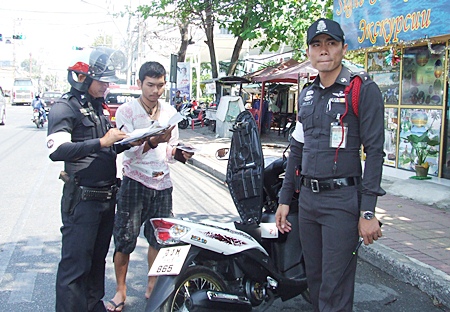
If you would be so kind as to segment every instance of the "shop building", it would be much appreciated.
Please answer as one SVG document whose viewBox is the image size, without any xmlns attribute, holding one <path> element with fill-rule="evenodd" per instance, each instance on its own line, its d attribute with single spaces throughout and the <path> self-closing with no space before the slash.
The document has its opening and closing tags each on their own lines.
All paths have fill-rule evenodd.
<svg viewBox="0 0 450 312">
<path fill-rule="evenodd" d="M 450 8 L 447 1 L 408 1 L 400 0 L 382 1 L 376 0 L 344 1 L 334 0 L 334 19 L 342 25 L 349 49 L 364 52 L 365 58 L 365 69 L 379 86 L 383 95 L 385 106 L 385 165 L 401 170 L 414 171 L 417 156 L 410 143 L 405 138 L 412 134 L 419 136 L 425 134 L 431 139 L 438 140 L 439 144 L 428 148 L 433 152 L 425 159 L 429 165 L 428 175 L 450 179 L 450 140 L 449 117 L 449 60 L 450 26 L 448 19 Z"/>
</svg>

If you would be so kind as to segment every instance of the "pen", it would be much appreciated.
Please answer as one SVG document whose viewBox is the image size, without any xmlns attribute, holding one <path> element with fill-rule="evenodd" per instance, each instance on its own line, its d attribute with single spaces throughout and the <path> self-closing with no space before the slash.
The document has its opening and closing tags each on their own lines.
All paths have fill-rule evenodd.
<svg viewBox="0 0 450 312">
<path fill-rule="evenodd" d="M 120 130 L 122 130 L 124 126 L 123 124 L 119 129 Z"/>
</svg>

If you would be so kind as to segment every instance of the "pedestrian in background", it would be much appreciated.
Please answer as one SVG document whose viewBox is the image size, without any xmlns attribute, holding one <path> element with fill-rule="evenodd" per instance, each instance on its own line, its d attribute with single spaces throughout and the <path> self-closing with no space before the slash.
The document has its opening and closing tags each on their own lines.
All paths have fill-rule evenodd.
<svg viewBox="0 0 450 312">
<path fill-rule="evenodd" d="M 175 107 L 177 111 L 179 111 L 183 102 L 183 97 L 181 95 L 181 91 L 177 89 L 175 97 L 173 99 L 173 104 Z"/>
<path fill-rule="evenodd" d="M 107 305 L 108 311 L 122 311 L 126 298 L 126 276 L 128 268 L 130 255 L 135 249 L 141 226 L 144 224 L 144 234 L 149 244 L 148 253 L 148 269 L 152 265 L 160 248 L 156 240 L 150 220 L 152 218 L 172 217 L 172 184 L 168 164 L 177 160 L 184 161 L 192 156 L 191 152 L 187 153 L 176 148 L 178 141 L 178 127 L 175 125 L 164 131 L 161 135 L 153 136 L 137 142 L 134 147 L 124 153 L 123 164 L 123 182 L 118 196 L 117 209 L 114 230 L 115 251 L 114 256 L 114 264 L 117 286 L 115 295 Z M 138 85 L 142 91 L 142 95 L 137 99 L 121 105 L 116 114 L 116 122 L 118 127 L 129 133 L 136 129 L 149 127 L 153 123 L 167 124 L 170 118 L 177 113 L 173 107 L 159 100 L 165 89 L 166 70 L 159 62 L 146 62 L 140 67 Z M 145 297 L 149 298 L 157 277 L 149 277 Z"/>
<path fill-rule="evenodd" d="M 291 149 L 276 216 L 277 228 L 283 233 L 291 230 L 288 218 L 289 206 L 295 186 L 295 168 L 301 164 L 301 187 L 299 197 L 299 217 L 300 237 L 304 253 L 307 279 L 314 310 L 322 312 L 329 311 L 352 311 L 357 258 L 353 254 L 358 244 L 358 236 L 364 239 L 365 244 L 371 244 L 382 235 L 379 223 L 375 215 L 376 197 L 386 194 L 380 186 L 382 172 L 384 135 L 384 111 L 382 95 L 377 85 L 368 77 L 367 73 L 358 73 L 362 80 L 359 98 L 358 114 L 351 106 L 350 100 L 352 93 L 348 96 L 349 102 L 345 100 L 344 90 L 357 75 L 341 64 L 347 49 L 344 34 L 339 24 L 334 21 L 320 18 L 307 29 L 307 55 L 313 67 L 318 70 L 318 76 L 311 85 L 303 89 L 299 97 L 299 108 L 298 119 L 302 125 L 298 130 L 302 132 L 291 141 Z M 363 179 L 360 157 L 360 147 L 363 145 L 366 158 Z"/>
<path fill-rule="evenodd" d="M 101 300 L 104 296 L 105 260 L 109 248 L 113 228 L 117 185 L 116 170 L 116 154 L 122 150 L 116 150 L 114 143 L 124 138 L 126 134 L 118 129 L 111 127 L 108 117 L 103 114 L 103 96 L 110 83 L 116 81 L 115 66 L 111 61 L 113 55 L 118 52 L 111 49 L 97 48 L 90 53 L 89 60 L 79 62 L 68 68 L 68 79 L 71 86 L 70 92 L 65 94 L 52 107 L 49 116 L 47 143 L 50 159 L 54 161 L 64 161 L 64 170 L 59 177 L 65 182 L 61 204 L 61 214 L 63 226 L 61 227 L 62 239 L 61 259 L 58 268 L 56 282 L 56 312 L 106 311 L 104 304 Z"/>
</svg>

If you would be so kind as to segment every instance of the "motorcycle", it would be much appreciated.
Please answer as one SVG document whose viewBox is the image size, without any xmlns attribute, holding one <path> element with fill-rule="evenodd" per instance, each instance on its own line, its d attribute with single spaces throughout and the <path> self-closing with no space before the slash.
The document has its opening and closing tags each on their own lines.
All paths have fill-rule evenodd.
<svg viewBox="0 0 450 312">
<path fill-rule="evenodd" d="M 33 110 L 33 118 L 31 119 L 35 124 L 37 128 L 45 126 L 44 125 L 44 118 L 43 114 L 39 109 L 35 108 Z"/>
<path fill-rule="evenodd" d="M 184 103 L 180 108 L 180 114 L 185 118 L 178 123 L 178 127 L 181 129 L 186 129 L 192 122 L 192 120 L 201 122 L 201 118 L 204 118 L 206 111 L 206 109 L 201 107 L 194 110 L 191 108 L 193 107 L 192 103 Z M 204 122 L 207 127 L 208 125 L 205 119 Z"/>
<path fill-rule="evenodd" d="M 286 164 L 286 157 L 273 161 L 265 167 L 263 155 L 256 123 L 250 112 L 244 111 L 238 115 L 235 123 L 231 130 L 233 133 L 230 150 L 218 151 L 219 156 L 228 158 L 226 182 L 240 217 L 239 222 L 223 223 L 207 220 L 195 221 L 172 218 L 155 218 L 151 220 L 158 242 L 163 246 L 150 270 L 149 275 L 159 277 L 146 307 L 145 312 L 162 311 L 266 311 L 278 297 L 284 301 L 300 295 L 310 303 L 299 234 L 297 202 L 292 201 L 289 219 L 292 224 L 292 231 L 281 235 L 275 225 L 275 214 L 278 204 L 277 198 Z"/>
</svg>

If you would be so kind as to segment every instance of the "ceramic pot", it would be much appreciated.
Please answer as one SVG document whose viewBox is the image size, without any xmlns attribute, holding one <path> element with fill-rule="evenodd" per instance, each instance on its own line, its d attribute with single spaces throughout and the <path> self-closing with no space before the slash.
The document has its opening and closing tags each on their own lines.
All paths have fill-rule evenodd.
<svg viewBox="0 0 450 312">
<path fill-rule="evenodd" d="M 416 176 L 421 177 L 426 177 L 428 174 L 429 167 L 426 168 L 420 165 L 415 165 L 415 168 Z"/>
</svg>

